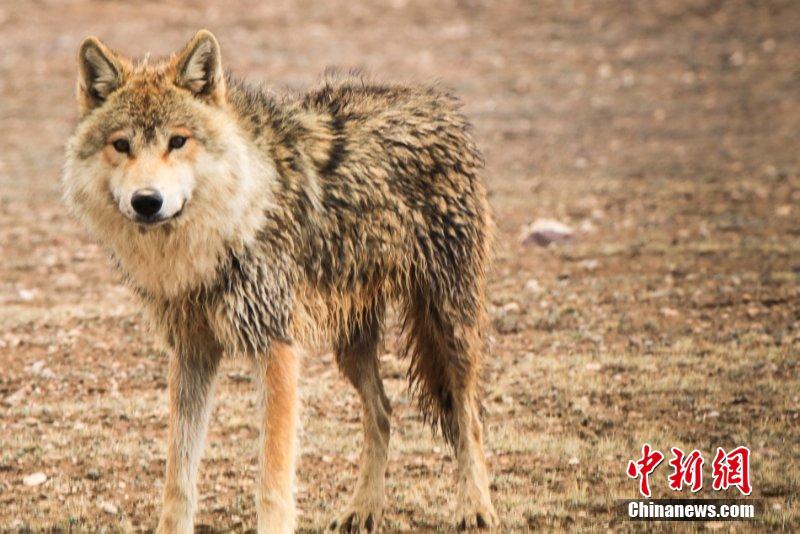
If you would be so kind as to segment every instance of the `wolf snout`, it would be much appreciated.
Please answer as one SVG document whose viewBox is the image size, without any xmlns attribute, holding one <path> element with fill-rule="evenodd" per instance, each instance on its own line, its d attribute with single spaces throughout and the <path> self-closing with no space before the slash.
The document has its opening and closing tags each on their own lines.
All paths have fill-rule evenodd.
<svg viewBox="0 0 800 534">
<path fill-rule="evenodd" d="M 150 217 L 159 212 L 163 204 L 163 198 L 160 192 L 154 189 L 140 189 L 135 191 L 131 198 L 131 205 L 134 211 L 138 214 L 145 217 Z"/>
</svg>

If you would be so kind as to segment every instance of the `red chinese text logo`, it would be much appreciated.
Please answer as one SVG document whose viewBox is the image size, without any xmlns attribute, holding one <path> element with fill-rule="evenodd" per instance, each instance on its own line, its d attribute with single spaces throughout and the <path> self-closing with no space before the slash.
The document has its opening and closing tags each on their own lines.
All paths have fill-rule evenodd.
<svg viewBox="0 0 800 534">
<path fill-rule="evenodd" d="M 749 463 L 750 451 L 747 447 L 741 446 L 727 452 L 719 446 L 712 464 L 712 486 L 715 491 L 723 491 L 732 487 L 736 488 L 744 495 L 749 495 L 752 491 L 749 473 Z M 674 446 L 671 450 L 673 456 L 668 463 L 672 469 L 667 479 L 669 488 L 675 491 L 682 491 L 685 485 L 693 492 L 698 492 L 703 487 L 703 468 L 705 461 L 701 452 L 695 449 L 688 453 Z M 643 444 L 641 458 L 629 462 L 627 466 L 627 476 L 640 480 L 640 493 L 648 499 L 651 495 L 649 478 L 664 459 L 664 453 L 654 449 L 648 444 Z"/>
<path fill-rule="evenodd" d="M 649 444 L 644 444 L 642 448 L 642 457 L 636 461 L 629 461 L 627 471 L 628 476 L 632 478 L 641 478 L 640 483 L 640 491 L 646 498 L 651 496 L 649 484 L 649 476 L 664 459 L 664 455 L 659 451 L 652 449 Z"/>
<path fill-rule="evenodd" d="M 704 463 L 704 460 L 700 451 L 694 450 L 686 456 L 680 448 L 674 447 L 671 450 L 673 454 L 673 458 L 669 461 L 669 465 L 673 468 L 673 472 L 669 475 L 668 480 L 670 489 L 677 491 L 681 491 L 684 484 L 688 485 L 692 492 L 697 492 L 702 488 L 703 480 L 702 468 Z"/>
<path fill-rule="evenodd" d="M 720 447 L 717 448 L 717 452 L 712 465 L 712 470 L 713 486 L 714 490 L 724 490 L 730 487 L 737 487 L 742 494 L 747 495 L 751 493 L 752 489 L 749 478 L 749 458 L 750 452 L 748 448 L 739 446 L 728 453 Z"/>
</svg>

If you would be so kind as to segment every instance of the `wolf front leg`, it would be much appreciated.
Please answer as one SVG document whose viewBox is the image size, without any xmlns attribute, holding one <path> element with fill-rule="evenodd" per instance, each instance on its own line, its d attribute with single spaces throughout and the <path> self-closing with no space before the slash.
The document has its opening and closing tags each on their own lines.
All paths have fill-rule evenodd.
<svg viewBox="0 0 800 534">
<path fill-rule="evenodd" d="M 258 521 L 258 533 L 289 533 L 294 530 L 295 522 L 294 483 L 296 451 L 296 432 L 298 413 L 297 383 L 298 377 L 298 359 L 295 350 L 289 345 L 276 342 L 268 355 L 256 363 L 260 381 L 263 414 L 260 439 L 259 476 L 256 487 L 256 502 Z"/>
<path fill-rule="evenodd" d="M 157 534 L 194 532 L 194 513 L 197 501 L 196 478 L 210 412 L 212 394 L 216 373 L 222 352 L 215 342 L 206 336 L 196 335 L 193 339 L 177 343 L 170 358 L 168 380 L 170 408 L 166 477 L 163 495 L 163 507 L 157 530 Z"/>
</svg>

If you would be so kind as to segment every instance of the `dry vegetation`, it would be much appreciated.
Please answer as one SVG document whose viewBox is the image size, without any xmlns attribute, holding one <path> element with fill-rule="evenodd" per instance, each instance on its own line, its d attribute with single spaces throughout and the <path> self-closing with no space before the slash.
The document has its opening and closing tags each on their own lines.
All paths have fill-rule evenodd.
<svg viewBox="0 0 800 534">
<path fill-rule="evenodd" d="M 200 26 L 216 31 L 228 66 L 251 79 L 301 89 L 327 65 L 356 66 L 388 78 L 441 81 L 461 93 L 487 160 L 486 178 L 497 220 L 497 260 L 491 283 L 492 328 L 486 375 L 486 424 L 496 503 L 506 529 L 631 527 L 613 512 L 614 498 L 634 498 L 637 485 L 625 476 L 625 466 L 646 439 L 662 450 L 681 445 L 711 453 L 716 446 L 749 445 L 755 496 L 767 502 L 760 528 L 800 529 L 796 497 L 800 489 L 800 169 L 796 136 L 800 128 L 800 7 L 794 2 L 697 1 L 431 2 L 395 0 L 382 6 L 357 2 L 229 2 L 205 6 L 198 2 L 2 2 L 0 13 L 0 529 L 60 527 L 86 530 L 153 529 L 165 457 L 166 395 L 165 356 L 156 351 L 139 313 L 104 256 L 65 211 L 57 193 L 61 150 L 73 122 L 74 52 L 83 35 L 96 33 L 124 52 L 161 54 L 177 48 Z M 345 500 L 355 478 L 360 431 L 357 397 L 336 371 L 330 354 L 310 353 L 304 363 L 302 453 L 297 494 L 303 530 L 321 529 Z M 386 529 L 433 529 L 449 526 L 453 511 L 453 466 L 449 450 L 421 424 L 406 392 L 405 367 L 390 336 L 382 368 L 395 408 Z M 217 531 L 254 526 L 255 394 L 245 361 L 226 362 L 201 475 L 200 523 Z M 546 248 L 519 244 L 520 227 L 539 217 L 557 218 L 579 229 L 573 244 Z M 48 481 L 30 488 L 23 476 L 43 471 Z M 656 496 L 666 495 L 665 469 L 654 480 Z"/>
</svg>

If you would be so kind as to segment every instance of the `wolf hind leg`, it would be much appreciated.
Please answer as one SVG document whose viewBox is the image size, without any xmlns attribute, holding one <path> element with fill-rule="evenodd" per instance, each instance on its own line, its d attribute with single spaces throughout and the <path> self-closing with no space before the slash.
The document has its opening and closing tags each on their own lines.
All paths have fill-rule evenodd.
<svg viewBox="0 0 800 534">
<path fill-rule="evenodd" d="M 434 291 L 418 291 L 405 310 L 405 323 L 407 350 L 411 357 L 410 377 L 424 417 L 435 426 L 439 426 L 446 441 L 453 446 L 457 463 L 457 515 L 456 522 L 458 529 L 477 528 L 491 528 L 498 525 L 498 518 L 491 500 L 488 474 L 483 446 L 483 426 L 481 421 L 477 379 L 480 368 L 482 343 L 478 308 L 471 305 L 473 301 L 466 297 L 460 304 L 446 298 L 434 299 Z"/>
<path fill-rule="evenodd" d="M 382 306 L 375 306 L 361 314 L 346 334 L 340 337 L 336 345 L 336 357 L 339 368 L 356 389 L 361 400 L 364 435 L 358 479 L 355 490 L 347 507 L 329 526 L 330 530 L 344 532 L 374 532 L 379 529 L 382 517 L 384 501 L 384 481 L 389 447 L 391 407 L 380 377 L 378 351 L 382 325 L 383 311 Z"/>
</svg>

